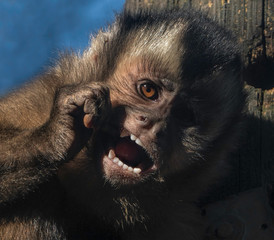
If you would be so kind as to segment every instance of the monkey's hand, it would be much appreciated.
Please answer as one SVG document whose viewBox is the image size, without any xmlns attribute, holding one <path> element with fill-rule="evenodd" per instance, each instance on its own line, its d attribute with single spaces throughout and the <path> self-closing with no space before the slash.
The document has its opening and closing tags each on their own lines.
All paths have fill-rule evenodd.
<svg viewBox="0 0 274 240">
<path fill-rule="evenodd" d="M 111 107 L 108 88 L 98 83 L 94 83 L 86 85 L 73 87 L 71 86 L 63 87 L 57 92 L 49 124 L 48 129 L 54 137 L 53 141 L 60 140 L 60 145 L 58 151 L 66 153 L 67 159 L 71 159 L 74 155 L 78 153 L 91 136 L 92 132 L 102 124 L 107 117 Z"/>
<path fill-rule="evenodd" d="M 49 178 L 55 175 L 60 166 L 71 159 L 80 151 L 91 136 L 94 128 L 98 127 L 105 118 L 110 107 L 109 92 L 107 88 L 99 84 L 92 83 L 84 86 L 70 86 L 61 88 L 56 94 L 53 103 L 50 115 L 45 123 L 38 127 L 31 127 L 31 122 L 29 128 L 20 128 L 12 127 L 4 121 L 0 121 L 0 204 L 12 201 L 33 191 L 42 183 L 48 182 Z M 35 107 L 43 96 L 37 94 L 35 100 L 31 102 L 29 109 L 35 109 Z M 7 108 L 12 101 L 3 101 L 0 105 L 0 111 Z M 39 112 L 43 116 L 48 116 L 43 112 Z M 9 116 L 14 118 L 13 111 Z M 18 118 L 20 118 L 20 111 L 18 111 Z M 40 111 L 44 109 L 39 108 Z"/>
</svg>

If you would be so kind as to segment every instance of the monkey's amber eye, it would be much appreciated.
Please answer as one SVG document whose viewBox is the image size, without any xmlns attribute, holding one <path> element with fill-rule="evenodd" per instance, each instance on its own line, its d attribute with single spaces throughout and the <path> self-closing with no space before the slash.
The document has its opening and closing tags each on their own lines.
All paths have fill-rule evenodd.
<svg viewBox="0 0 274 240">
<path fill-rule="evenodd" d="M 156 100 L 158 97 L 158 91 L 157 86 L 153 85 L 155 84 L 149 83 L 144 83 L 140 85 L 140 91 L 143 96 L 151 100 Z"/>
</svg>

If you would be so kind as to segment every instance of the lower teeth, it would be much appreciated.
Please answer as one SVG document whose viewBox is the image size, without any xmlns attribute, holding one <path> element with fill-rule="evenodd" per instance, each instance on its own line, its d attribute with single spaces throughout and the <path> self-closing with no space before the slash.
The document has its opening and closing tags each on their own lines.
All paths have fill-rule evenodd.
<svg viewBox="0 0 274 240">
<path fill-rule="evenodd" d="M 113 161 L 113 163 L 114 163 L 121 167 L 125 170 L 127 170 L 131 172 L 133 172 L 137 174 L 141 173 L 142 170 L 139 168 L 134 168 L 130 167 L 123 163 L 120 159 L 115 156 L 115 152 L 112 150 L 110 150 L 108 156 L 109 159 Z"/>
<path fill-rule="evenodd" d="M 141 171 L 141 169 L 139 168 L 134 168 L 133 171 L 134 173 L 139 174 Z"/>
</svg>

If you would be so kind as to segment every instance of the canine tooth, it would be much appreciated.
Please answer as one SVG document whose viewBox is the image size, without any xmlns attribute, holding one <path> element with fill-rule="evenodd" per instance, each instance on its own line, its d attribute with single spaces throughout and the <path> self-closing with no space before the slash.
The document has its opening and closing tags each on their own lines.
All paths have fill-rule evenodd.
<svg viewBox="0 0 274 240">
<path fill-rule="evenodd" d="M 141 171 L 141 169 L 139 168 L 134 168 L 133 171 L 134 173 L 139 174 Z"/>
<path fill-rule="evenodd" d="M 113 160 L 114 163 L 118 163 L 119 161 L 119 160 L 116 156 Z"/>
<path fill-rule="evenodd" d="M 133 170 L 133 168 L 132 167 L 128 167 L 128 170 L 132 172 Z"/>
<path fill-rule="evenodd" d="M 109 151 L 108 158 L 110 159 L 114 159 L 115 157 L 115 153 L 112 149 Z"/>
<path fill-rule="evenodd" d="M 131 133 L 130 138 L 133 142 L 134 141 L 138 138 L 134 135 L 132 134 Z"/>
<path fill-rule="evenodd" d="M 123 166 L 123 169 L 128 169 L 128 167 L 125 163 Z"/>
<path fill-rule="evenodd" d="M 142 146 L 142 144 L 140 140 L 140 139 L 137 138 L 135 142 L 137 143 L 135 144 L 139 144 L 137 145 Z"/>
<path fill-rule="evenodd" d="M 118 167 L 119 165 L 120 167 L 123 166 L 123 161 L 122 163 L 119 159 L 118 163 Z"/>
</svg>

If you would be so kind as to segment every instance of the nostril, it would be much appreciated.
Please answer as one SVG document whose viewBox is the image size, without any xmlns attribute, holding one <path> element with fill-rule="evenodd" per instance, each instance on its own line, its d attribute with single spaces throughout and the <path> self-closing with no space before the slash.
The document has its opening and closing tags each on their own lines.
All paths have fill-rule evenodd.
<svg viewBox="0 0 274 240">
<path fill-rule="evenodd" d="M 137 120 L 145 123 L 146 121 L 147 123 L 148 118 L 143 116 L 137 116 L 136 118 Z"/>
<path fill-rule="evenodd" d="M 148 129 L 152 127 L 153 125 L 153 121 L 147 117 L 139 115 L 140 116 L 136 116 L 135 118 L 137 121 L 137 123 L 140 127 Z"/>
</svg>

